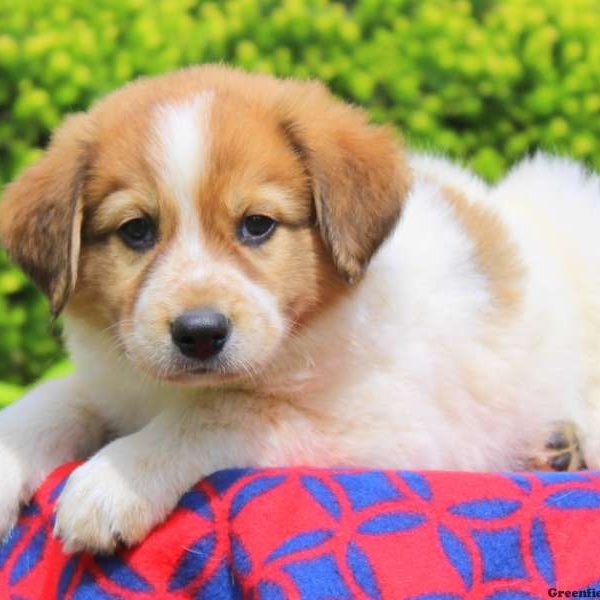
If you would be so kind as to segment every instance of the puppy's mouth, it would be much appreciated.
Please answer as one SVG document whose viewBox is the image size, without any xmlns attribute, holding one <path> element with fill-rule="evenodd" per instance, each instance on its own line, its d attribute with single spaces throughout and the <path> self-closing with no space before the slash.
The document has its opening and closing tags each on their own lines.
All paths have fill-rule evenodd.
<svg viewBox="0 0 600 600">
<path fill-rule="evenodd" d="M 160 379 L 169 383 L 185 386 L 210 387 L 214 387 L 226 384 L 230 382 L 237 382 L 243 380 L 248 379 L 248 375 L 242 372 L 228 371 L 206 366 L 201 366 L 191 369 L 172 370 L 174 371 L 162 374 Z"/>
<path fill-rule="evenodd" d="M 199 366 L 192 369 L 187 370 L 184 374 L 186 375 L 193 376 L 219 373 L 219 370 L 208 366 Z"/>
<path fill-rule="evenodd" d="M 199 362 L 193 361 L 186 359 L 176 359 L 172 364 L 170 368 L 164 370 L 158 375 L 159 379 L 171 383 L 190 386 L 207 387 L 215 386 L 233 381 L 238 381 L 244 379 L 249 379 L 250 375 L 248 371 L 237 368 L 226 360 L 222 358 Z"/>
</svg>

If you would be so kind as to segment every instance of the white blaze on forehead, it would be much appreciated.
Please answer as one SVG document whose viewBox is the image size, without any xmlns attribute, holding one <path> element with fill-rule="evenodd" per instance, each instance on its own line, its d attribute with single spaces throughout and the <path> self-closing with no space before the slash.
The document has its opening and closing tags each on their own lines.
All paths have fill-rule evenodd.
<svg viewBox="0 0 600 600">
<path fill-rule="evenodd" d="M 200 182 L 206 171 L 211 147 L 210 114 L 214 95 L 214 91 L 206 91 L 176 103 L 160 105 L 156 110 L 154 128 L 157 146 L 153 150 L 153 162 L 157 166 L 159 178 L 177 204 L 180 214 L 180 224 L 182 232 L 187 238 L 191 235 L 199 241 L 199 216 L 197 212 L 197 195 Z"/>
<path fill-rule="evenodd" d="M 162 181 L 179 201 L 188 200 L 195 193 L 206 166 L 211 144 L 209 125 L 210 121 L 210 111 L 214 93 L 210 90 L 176 103 L 161 105 L 156 109 L 155 130 L 159 147 L 157 161 Z"/>
</svg>

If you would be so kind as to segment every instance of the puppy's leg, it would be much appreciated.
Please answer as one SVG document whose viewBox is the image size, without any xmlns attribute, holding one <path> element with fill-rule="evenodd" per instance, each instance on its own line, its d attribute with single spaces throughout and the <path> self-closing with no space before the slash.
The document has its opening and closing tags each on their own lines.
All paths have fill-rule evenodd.
<svg viewBox="0 0 600 600">
<path fill-rule="evenodd" d="M 112 552 L 120 542 L 130 546 L 139 542 L 171 513 L 180 497 L 200 479 L 219 469 L 235 467 L 288 465 L 300 460 L 305 448 L 314 446 L 307 437 L 310 433 L 308 425 L 299 421 L 292 408 L 277 407 L 269 416 L 260 414 L 261 400 L 257 399 L 254 406 L 244 398 L 234 402 L 223 399 L 213 405 L 211 410 L 199 405 L 167 409 L 140 431 L 110 443 L 72 474 L 58 502 L 56 533 L 62 537 L 66 550 L 71 552 L 83 549 L 99 552 Z M 289 409 L 289 415 L 274 414 Z"/>
<path fill-rule="evenodd" d="M 44 382 L 15 403 L 0 411 L 0 475 L 2 482 L 0 486 L 0 540 L 15 523 L 21 505 L 29 500 L 33 492 L 49 472 L 62 463 L 82 457 L 96 449 L 101 442 L 101 432 L 99 421 L 86 407 L 75 377 Z"/>
<path fill-rule="evenodd" d="M 589 469 L 600 470 L 600 391 L 597 391 L 589 396 L 587 404 L 588 410 L 585 420 L 582 424 L 582 432 L 581 443 L 586 463 Z"/>
<path fill-rule="evenodd" d="M 531 470 L 552 471 L 575 471 L 587 468 L 584 459 L 579 440 L 579 434 L 574 424 L 566 421 L 560 421 L 552 424 L 543 441 L 543 447 L 536 449 L 527 466 Z"/>
</svg>

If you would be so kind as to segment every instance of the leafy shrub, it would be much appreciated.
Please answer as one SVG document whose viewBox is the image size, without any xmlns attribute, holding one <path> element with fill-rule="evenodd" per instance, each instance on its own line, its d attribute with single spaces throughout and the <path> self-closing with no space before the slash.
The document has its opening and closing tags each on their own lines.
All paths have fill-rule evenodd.
<svg viewBox="0 0 600 600">
<path fill-rule="evenodd" d="M 368 107 L 374 119 L 396 124 L 413 144 L 425 145 L 467 160 L 482 174 L 494 180 L 522 154 L 543 145 L 600 166 L 600 13 L 597 0 L 362 0 L 338 2 L 327 0 L 98 0 L 89 3 L 76 0 L 0 0 L 0 180 L 7 181 L 35 157 L 65 113 L 86 108 L 93 100 L 138 75 L 160 73 L 179 66 L 211 61 L 226 61 L 250 69 L 285 76 L 321 78 L 340 96 Z M 13 384 L 28 384 L 62 355 L 58 339 L 50 335 L 46 303 L 0 256 L 0 379 Z"/>
</svg>

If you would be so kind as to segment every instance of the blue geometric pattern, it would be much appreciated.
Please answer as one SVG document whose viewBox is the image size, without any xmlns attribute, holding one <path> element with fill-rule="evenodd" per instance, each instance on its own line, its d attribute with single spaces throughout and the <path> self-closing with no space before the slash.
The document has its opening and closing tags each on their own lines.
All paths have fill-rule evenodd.
<svg viewBox="0 0 600 600">
<path fill-rule="evenodd" d="M 242 599 L 242 592 L 237 579 L 233 577 L 231 572 L 225 560 L 222 560 L 215 572 L 201 587 L 196 597 L 197 600 L 217 600 L 221 598 L 240 600 Z"/>
<path fill-rule="evenodd" d="M 260 581 L 257 586 L 258 600 L 286 600 L 286 596 L 282 588 L 277 585 L 276 583 L 268 581 Z"/>
<path fill-rule="evenodd" d="M 26 531 L 26 527 L 23 525 L 18 525 L 12 529 L 5 541 L 0 547 L 0 568 L 3 568 L 8 559 L 10 558 L 15 548 L 19 543 L 23 537 Z"/>
<path fill-rule="evenodd" d="M 266 560 L 267 563 L 272 561 L 300 551 L 310 549 L 319 546 L 328 540 L 333 536 L 333 532 L 325 530 L 313 530 L 315 531 L 304 532 L 292 537 L 287 540 L 269 555 Z"/>
<path fill-rule="evenodd" d="M 57 588 L 57 594 L 58 598 L 64 598 L 74 578 L 77 567 L 80 561 L 79 555 L 75 555 L 70 558 L 62 569 Z"/>
<path fill-rule="evenodd" d="M 455 533 L 443 525 L 439 525 L 438 531 L 439 539 L 446 557 L 460 576 L 464 583 L 466 589 L 471 589 L 473 581 L 473 562 L 466 546 Z"/>
<path fill-rule="evenodd" d="M 551 549 L 548 540 L 545 526 L 541 518 L 535 517 L 532 522 L 530 533 L 530 544 L 533 561 L 537 569 L 549 587 L 554 586 L 556 581 L 554 561 Z"/>
<path fill-rule="evenodd" d="M 201 574 L 209 560 L 212 558 L 216 545 L 216 539 L 215 535 L 211 533 L 200 539 L 190 548 L 183 554 L 178 564 L 169 581 L 169 591 L 175 591 L 185 588 Z"/>
<path fill-rule="evenodd" d="M 96 564 L 108 579 L 123 589 L 138 592 L 153 592 L 153 587 L 148 582 L 121 558 L 117 556 L 101 557 L 96 558 Z"/>
<path fill-rule="evenodd" d="M 513 527 L 494 531 L 478 530 L 473 531 L 473 536 L 481 554 L 483 565 L 483 580 L 488 581 L 499 579 L 522 579 L 527 575 L 523 559 L 520 533 L 518 527 Z"/>
<path fill-rule="evenodd" d="M 431 488 L 425 476 L 415 471 L 399 471 L 398 474 L 409 488 L 413 492 L 426 501 L 430 501 L 432 498 Z"/>
<path fill-rule="evenodd" d="M 356 583 L 362 592 L 369 598 L 373 600 L 378 600 L 382 597 L 378 587 L 373 569 L 368 558 L 356 542 L 349 542 L 347 549 L 346 560 L 349 568 Z"/>
<path fill-rule="evenodd" d="M 484 600 L 539 600 L 539 596 L 535 596 L 527 592 L 516 590 L 501 590 L 486 596 Z"/>
<path fill-rule="evenodd" d="M 340 504 L 334 492 L 319 478 L 312 476 L 302 476 L 301 480 L 304 487 L 318 504 L 323 508 L 333 517 L 337 520 L 339 520 L 341 513 L 341 509 Z"/>
<path fill-rule="evenodd" d="M 284 571 L 290 575 L 300 593 L 302 600 L 330 600 L 334 598 L 338 600 L 353 600 L 351 592 L 342 578 L 335 560 L 331 554 L 325 554 L 315 558 L 289 563 L 284 567 Z"/>
<path fill-rule="evenodd" d="M 364 521 L 357 529 L 358 533 L 376 535 L 408 531 L 422 524 L 425 520 L 424 516 L 416 513 L 399 511 L 394 512 L 379 514 Z"/>
<path fill-rule="evenodd" d="M 568 492 L 561 491 L 554 493 L 547 497 L 545 502 L 547 506 L 559 509 L 573 510 L 574 509 L 595 509 L 600 508 L 600 492 L 586 489 L 569 489 Z"/>
<path fill-rule="evenodd" d="M 246 576 L 250 574 L 252 570 L 252 560 L 239 537 L 234 534 L 231 538 L 231 545 L 232 561 L 234 570 L 238 575 Z"/>
<path fill-rule="evenodd" d="M 353 510 L 357 511 L 387 501 L 391 501 L 398 500 L 402 497 L 398 490 L 393 486 L 385 473 L 381 472 L 363 472 L 356 473 L 333 475 L 333 479 L 341 485 L 345 492 L 351 504 Z"/>
<path fill-rule="evenodd" d="M 472 598 L 487 600 L 531 600 L 562 584 L 561 557 L 556 551 L 556 544 L 583 531 L 560 530 L 556 523 L 564 519 L 593 527 L 600 522 L 600 481 L 596 473 L 455 475 L 471 482 L 471 487 L 451 484 L 453 475 L 405 471 L 378 471 L 295 469 L 252 470 L 237 469 L 216 473 L 181 497 L 174 519 L 180 522 L 178 529 L 152 534 L 145 546 L 164 556 L 160 566 L 138 556 L 138 550 L 109 557 L 93 557 L 79 554 L 59 560 L 51 592 L 44 591 L 43 600 L 117 600 L 170 597 L 216 600 L 234 598 L 322 600 L 408 598 L 412 600 L 454 600 Z M 64 485 L 65 478 L 53 482 L 43 498 L 36 497 L 0 549 L 0 597 L 14 600 L 31 597 L 25 592 L 48 555 L 56 553 L 56 543 L 51 534 L 52 520 L 48 513 Z M 600 586 L 600 555 L 589 554 L 580 585 Z M 485 479 L 490 485 L 477 487 Z M 600 524 L 595 530 L 600 540 Z"/>
<path fill-rule="evenodd" d="M 41 560 L 48 537 L 48 533 L 45 527 L 41 527 L 34 535 L 24 550 L 21 552 L 10 573 L 9 580 L 10 584 L 14 585 L 27 575 L 34 566 Z"/>
<path fill-rule="evenodd" d="M 234 497 L 231 503 L 230 518 L 235 518 L 247 504 L 257 497 L 278 486 L 285 480 L 285 476 L 276 476 L 268 477 L 264 476 L 253 480 L 243 487 Z"/>
<path fill-rule="evenodd" d="M 455 505 L 449 510 L 452 514 L 478 520 L 491 520 L 508 516 L 519 510 L 521 506 L 521 502 L 513 500 L 491 499 L 484 499 L 464 502 Z"/>
<path fill-rule="evenodd" d="M 122 600 L 122 596 L 121 596 L 105 591 L 95 579 L 90 572 L 84 571 L 72 595 L 72 600 Z"/>
<path fill-rule="evenodd" d="M 192 511 L 201 516 L 211 521 L 214 517 L 210 504 L 209 498 L 201 490 L 193 489 L 185 494 L 179 501 L 179 508 L 183 508 Z"/>
</svg>

